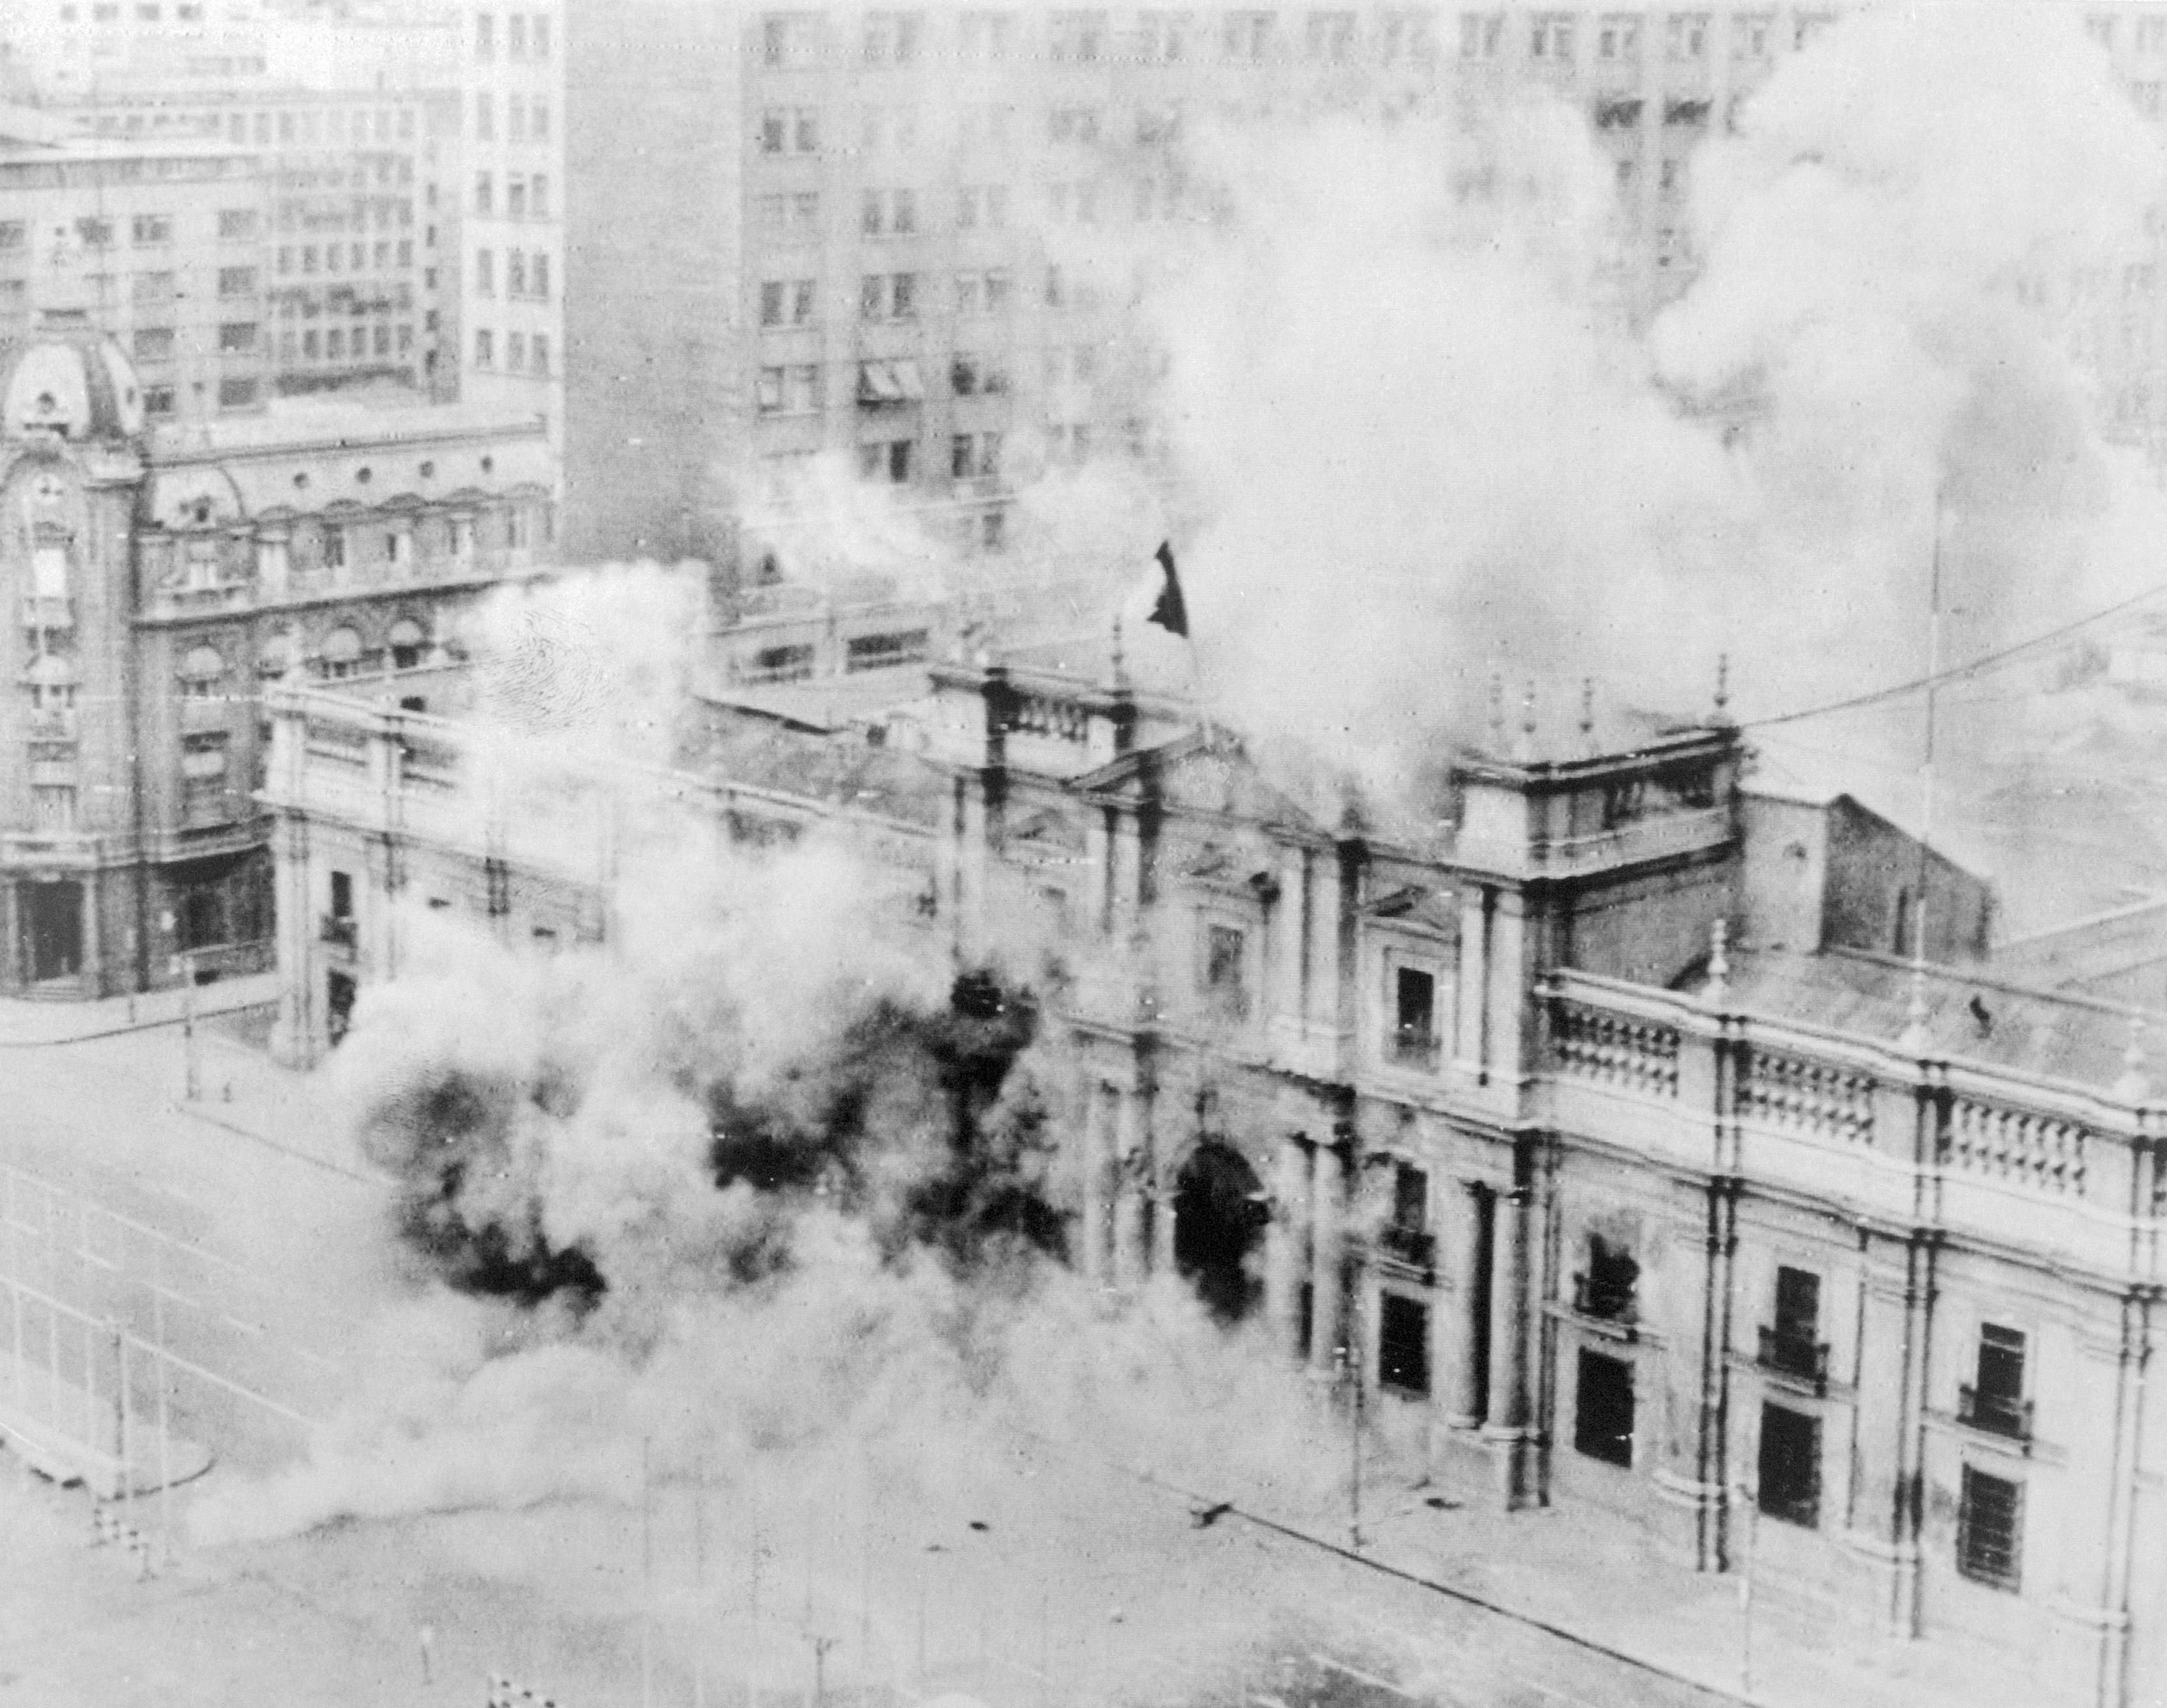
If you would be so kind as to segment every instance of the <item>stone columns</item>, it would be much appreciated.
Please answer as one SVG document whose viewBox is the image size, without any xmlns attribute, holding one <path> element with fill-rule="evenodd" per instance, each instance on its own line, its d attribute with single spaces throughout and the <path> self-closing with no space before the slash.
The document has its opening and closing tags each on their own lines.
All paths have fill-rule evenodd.
<svg viewBox="0 0 2167 1708">
<path fill-rule="evenodd" d="M 1275 1342 L 1297 1362 L 1306 1358 L 1307 1350 L 1301 1339 L 1301 1288 L 1308 1254 L 1306 1236 L 1309 1214 L 1309 1158 L 1304 1145 L 1290 1138 L 1281 1143 L 1274 1170 L 1273 1217 L 1266 1228 L 1266 1298 L 1268 1315 Z"/>
<path fill-rule="evenodd" d="M 1436 1318 L 1438 1398 L 1444 1422 L 1454 1429 L 1475 1429 L 1485 1421 L 1488 1334 L 1491 1196 L 1480 1181 L 1460 1179 L 1449 1190 L 1448 1260 L 1451 1289 Z"/>
<path fill-rule="evenodd" d="M 282 812 L 273 834 L 275 903 L 279 1005 L 271 1045 L 274 1058 L 289 1067 L 309 1064 L 319 1050 L 315 996 L 318 973 L 315 950 L 318 926 L 310 883 L 308 825 L 303 815 Z"/>
<path fill-rule="evenodd" d="M 1923 1495 L 1920 1456 L 1932 1277 L 1932 1249 L 1922 1241 L 1871 1239 L 1865 1254 L 1863 1308 L 1860 1323 L 1858 1401 L 1849 1545 L 1878 1564 L 1882 1575 L 1881 1616 L 1890 1635 L 1914 1637 L 1919 1630 L 1920 1520 Z"/>
<path fill-rule="evenodd" d="M 1114 1088 L 1087 1082 L 1079 1146 L 1079 1215 L 1078 1267 L 1086 1282 L 1096 1287 L 1107 1281 L 1109 1222 L 1107 1196 L 1110 1143 L 1115 1119 Z"/>
<path fill-rule="evenodd" d="M 1327 1377 L 1334 1372 L 1334 1360 L 1340 1343 L 1343 1307 L 1343 1218 L 1346 1190 L 1344 1155 L 1333 1145 L 1321 1143 L 1316 1147 L 1311 1191 L 1311 1322 L 1308 1355 L 1311 1374 Z"/>
<path fill-rule="evenodd" d="M 1147 1275 L 1148 1261 L 1144 1196 L 1149 1180 L 1148 1151 L 1139 1095 L 1131 1090 L 1118 1093 L 1118 1118 L 1115 1138 L 1115 1194 L 1112 1216 L 1113 1276 L 1115 1285 L 1126 1288 L 1140 1286 Z"/>
<path fill-rule="evenodd" d="M 1529 1343 L 1531 1325 L 1532 1193 L 1527 1187 L 1516 1187 L 1497 1195 L 1494 1205 L 1489 1335 L 1489 1364 L 1483 1435 L 1497 1449 L 1498 1490 L 1508 1510 L 1523 1504 L 1529 1495 L 1530 1429 Z"/>
</svg>

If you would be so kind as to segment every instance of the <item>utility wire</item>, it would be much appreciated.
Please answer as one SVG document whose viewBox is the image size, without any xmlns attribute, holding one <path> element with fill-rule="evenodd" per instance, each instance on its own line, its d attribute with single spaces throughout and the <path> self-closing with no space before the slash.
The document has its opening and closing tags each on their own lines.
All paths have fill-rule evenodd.
<svg viewBox="0 0 2167 1708">
<path fill-rule="evenodd" d="M 1740 728 L 1765 729 L 1886 703 L 1950 682 L 1966 680 L 2167 594 L 2167 583 L 2162 583 L 2086 616 L 1979 657 L 1963 665 L 1834 702 L 1757 719 L 1741 720 Z"/>
</svg>

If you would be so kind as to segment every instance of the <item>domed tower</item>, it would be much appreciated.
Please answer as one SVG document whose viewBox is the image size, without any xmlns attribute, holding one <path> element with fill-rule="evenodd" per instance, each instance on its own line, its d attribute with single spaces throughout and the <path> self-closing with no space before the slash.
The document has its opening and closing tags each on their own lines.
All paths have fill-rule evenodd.
<svg viewBox="0 0 2167 1708">
<path fill-rule="evenodd" d="M 0 351 L 0 601 L 8 618 L 0 634 L 0 989 L 77 997 L 131 988 L 140 888 L 133 776 L 132 517 L 142 479 L 143 402 L 135 374 L 119 346 L 77 314 L 49 314 L 30 337 Z"/>
</svg>

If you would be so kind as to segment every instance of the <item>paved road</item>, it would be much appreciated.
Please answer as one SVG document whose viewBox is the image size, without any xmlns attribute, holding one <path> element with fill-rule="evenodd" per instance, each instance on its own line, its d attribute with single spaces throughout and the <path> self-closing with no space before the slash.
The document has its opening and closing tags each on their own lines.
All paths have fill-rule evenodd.
<svg viewBox="0 0 2167 1708">
<path fill-rule="evenodd" d="M 855 1475 L 777 1461 L 703 1490 L 682 1480 L 656 1485 L 647 1510 L 593 1502 L 342 1525 L 275 1544 L 190 1551 L 147 1583 L 114 1550 L 90 1548 L 86 1497 L 0 1474 L 0 1704 L 224 1708 L 479 1704 L 485 1676 L 506 1672 L 575 1708 L 745 1702 L 749 1687 L 764 1708 L 808 1699 L 815 1652 L 839 1701 L 872 1684 L 915 1692 L 965 1687 L 995 1708 L 1061 1708 L 1105 1702 L 1270 1708 L 1387 1708 L 1410 1699 L 1465 1708 L 1699 1708 L 1712 1699 L 1230 1514 L 1200 1527 L 1180 1497 L 1018 1445 L 960 1473 Z M 211 1254 L 183 1278 L 225 1330 L 203 1329 L 199 1352 L 231 1360 L 254 1386 L 329 1408 L 328 1366 L 352 1341 L 299 1298 L 320 1289 L 350 1300 L 386 1297 L 400 1266 L 381 1239 L 381 1186 L 353 1164 L 317 1088 L 281 1075 L 229 1042 L 204 1041 L 208 1109 L 179 1112 L 180 1040 L 162 1032 L 8 1053 L 8 1157 Z M 238 1445 L 205 1486 L 214 1489 L 256 1464 L 277 1430 L 250 1430 L 245 1408 L 220 1421 Z M 181 1520 L 203 1487 L 177 1498 Z M 425 1683 L 420 1632 L 432 1632 Z M 278 1330 L 241 1337 L 234 1323 Z"/>
</svg>

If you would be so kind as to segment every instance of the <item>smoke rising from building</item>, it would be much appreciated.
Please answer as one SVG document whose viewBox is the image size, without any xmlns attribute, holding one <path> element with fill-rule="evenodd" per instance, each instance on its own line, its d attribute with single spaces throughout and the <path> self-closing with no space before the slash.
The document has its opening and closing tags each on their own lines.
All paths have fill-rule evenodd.
<svg viewBox="0 0 2167 1708">
<path fill-rule="evenodd" d="M 1224 207 L 1150 302 L 1169 353 L 1168 416 L 1203 517 L 1185 561 L 1205 686 L 1237 724 L 1324 744 L 1339 761 L 1405 780 L 1444 717 L 1463 737 L 1477 729 L 1491 673 L 1542 682 L 1538 716 L 1560 725 L 1582 674 L 1666 709 L 1705 705 L 1723 653 L 1746 716 L 1840 697 L 1920 673 L 1937 501 L 1942 513 L 1948 658 L 1966 658 L 2129 590 L 2159 508 L 2149 480 L 2100 440 L 2088 381 L 2042 290 L 2072 276 L 2117 289 L 2163 173 L 2160 147 L 2068 13 L 1938 7 L 1847 17 L 1788 63 L 1693 155 L 1695 194 L 1672 236 L 1705 259 L 1700 278 L 1644 332 L 1624 324 L 1606 266 L 1619 214 L 1604 156 L 1576 111 L 1518 93 L 1475 114 L 1205 132 L 1195 151 Z M 1664 119 L 1671 150 L 1699 139 Z"/>
</svg>

